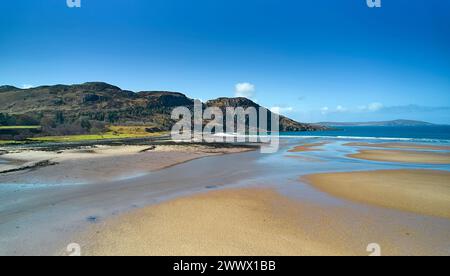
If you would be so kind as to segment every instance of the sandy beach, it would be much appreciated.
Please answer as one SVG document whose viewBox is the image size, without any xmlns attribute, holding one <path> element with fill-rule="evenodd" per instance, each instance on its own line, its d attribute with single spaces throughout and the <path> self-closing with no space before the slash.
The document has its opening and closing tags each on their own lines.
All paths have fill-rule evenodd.
<svg viewBox="0 0 450 276">
<path fill-rule="evenodd" d="M 366 248 L 345 248 L 345 244 L 356 244 L 348 239 L 327 228 L 330 223 L 336 225 L 340 224 L 333 217 L 333 212 L 323 214 L 320 221 L 315 221 L 307 215 L 314 207 L 291 200 L 270 189 L 240 189 L 217 191 L 179 199 L 130 213 L 93 228 L 82 240 L 87 241 L 84 247 L 86 255 L 216 255 L 225 256 L 248 255 L 252 256 L 281 255 L 321 255 L 362 254 Z M 307 225 L 319 228 L 322 232 L 313 234 Z M 314 214 L 319 214 L 317 208 Z"/>
<path fill-rule="evenodd" d="M 367 147 L 378 148 L 399 149 L 415 149 L 434 150 L 444 150 L 448 151 L 450 150 L 450 146 L 439 146 L 422 144 L 408 143 L 365 143 L 360 142 L 356 143 L 348 143 L 344 144 L 344 146 L 355 147 Z"/>
<path fill-rule="evenodd" d="M 12 147 L 2 151 L 0 167 L 19 170 L 0 174 L 0 255 L 67 255 L 66 245 L 77 242 L 82 248 L 82 255 L 266 255 L 368 255 L 367 246 L 372 243 L 380 243 L 384 255 L 445 255 L 450 245 L 448 165 L 430 165 L 368 162 L 361 159 L 349 160 L 346 156 L 353 151 L 339 141 L 301 139 L 284 141 L 279 152 L 267 155 L 250 148 L 186 144 L 176 145 L 148 145 L 92 146 L 49 150 Z M 311 145 L 319 150 L 287 153 L 300 145 Z M 44 161 L 54 163 L 32 168 L 25 168 Z M 431 167 L 437 170 L 417 170 L 422 166 Z M 373 169 L 366 173 L 352 171 Z M 331 147 L 317 148 L 326 143 Z"/>
<path fill-rule="evenodd" d="M 447 232 L 435 232 L 432 239 L 428 228 L 421 225 L 410 225 L 401 219 L 397 220 L 398 225 L 392 222 L 396 215 L 381 215 L 373 212 L 361 211 L 346 207 L 334 208 L 316 204 L 294 200 L 280 194 L 275 189 L 247 188 L 215 191 L 177 199 L 157 205 L 134 211 L 93 227 L 78 239 L 84 241 L 82 247 L 85 255 L 124 255 L 128 256 L 143 255 L 157 255 L 234 256 L 238 255 L 259 256 L 304 256 L 329 255 L 334 256 L 345 255 L 368 256 L 367 245 L 375 241 L 381 244 L 384 255 L 416 255 L 437 253 L 436 242 L 449 237 Z M 428 243 L 410 243 L 414 240 L 428 240 Z"/>
<path fill-rule="evenodd" d="M 254 147 L 186 144 L 149 147 L 121 146 L 67 149 L 60 153 L 53 151 L 44 151 L 37 149 L 8 149 L 7 157 L 19 158 L 24 162 L 34 162 L 57 155 L 59 159 L 50 160 L 60 162 L 54 165 L 23 170 L 11 173 L 0 174 L 0 255 L 59 255 L 58 250 L 72 242 L 76 235 L 90 225 L 125 212 L 183 195 L 209 190 L 218 185 L 234 182 L 241 177 L 245 178 L 248 173 L 238 171 L 242 167 L 234 158 L 243 161 L 248 159 L 252 160 L 257 152 Z M 202 177 L 202 172 L 209 175 L 220 177 L 221 183 Z M 143 174 L 135 174 L 137 167 Z"/>
<path fill-rule="evenodd" d="M 404 163 L 409 163 L 432 164 L 450 164 L 450 153 L 438 152 L 421 151 L 401 150 L 361 150 L 357 153 L 348 155 L 349 157 L 354 158 L 373 161 L 397 162 Z"/>
<path fill-rule="evenodd" d="M 76 239 L 82 241 L 84 255 L 162 255 L 166 256 L 181 255 L 215 255 L 224 256 L 247 255 L 253 256 L 318 255 L 367 255 L 366 246 L 373 241 L 382 244 L 384 255 L 401 255 L 444 254 L 437 246 L 444 239 L 448 238 L 448 223 L 440 221 L 450 219 L 450 173 L 446 171 L 412 170 L 379 170 L 375 171 L 319 174 L 305 176 L 301 179 L 316 189 L 344 202 L 340 206 L 328 206 L 315 200 L 298 200 L 279 193 L 275 187 L 271 188 L 246 188 L 218 190 L 174 199 L 123 214 L 92 226 Z M 328 142 L 305 144 L 292 148 L 288 152 L 311 152 Z M 367 210 L 345 202 L 353 202 L 367 206 Z M 300 159 L 303 163 L 315 164 L 308 159 Z M 430 228 L 431 222 L 434 217 L 437 225 Z M 432 154 L 434 159 L 434 153 L 420 152 L 420 154 Z"/>
<path fill-rule="evenodd" d="M 7 150 L 0 158 L 6 163 L 0 163 L 0 183 L 7 183 L 12 184 L 16 183 L 25 184 L 92 183 L 110 181 L 117 179 L 136 176 L 199 158 L 224 154 L 243 152 L 253 149 L 242 147 L 233 147 L 221 148 L 204 145 L 181 145 L 161 145 L 155 146 L 145 145 L 133 146 L 135 145 L 107 146 L 100 145 L 64 150 L 44 150 L 21 148 Z"/>
<path fill-rule="evenodd" d="M 343 173 L 319 174 L 307 176 L 303 179 L 315 187 L 334 196 L 335 196 L 359 202 L 421 214 L 446 218 L 450 218 L 450 173 L 445 171 L 423 170 L 394 170 L 388 171 L 353 172 Z"/>
</svg>

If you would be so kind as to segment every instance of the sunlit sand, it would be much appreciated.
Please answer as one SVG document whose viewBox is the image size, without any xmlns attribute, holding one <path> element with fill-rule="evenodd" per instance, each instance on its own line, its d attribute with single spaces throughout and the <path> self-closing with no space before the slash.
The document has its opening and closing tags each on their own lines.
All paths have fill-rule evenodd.
<svg viewBox="0 0 450 276">
<path fill-rule="evenodd" d="M 362 150 L 355 154 L 350 154 L 349 157 L 367 160 L 376 161 L 394 162 L 409 163 L 434 164 L 450 164 L 450 153 L 419 151 L 393 150 Z"/>
<path fill-rule="evenodd" d="M 322 255 L 363 254 L 365 249 L 364 245 L 359 250 L 351 249 L 344 249 L 343 244 L 347 243 L 331 229 L 327 229 L 327 224 L 333 221 L 331 213 L 326 215 L 318 225 L 323 233 L 312 236 L 302 226 L 302 220 L 309 220 L 305 214 L 313 210 L 312 206 L 303 205 L 299 203 L 288 199 L 271 190 L 263 189 L 245 189 L 218 191 L 179 199 L 134 212 L 95 228 L 88 235 L 87 255 L 230 255 Z"/>
<path fill-rule="evenodd" d="M 384 171 L 354 172 L 321 174 L 311 175 L 303 178 L 317 188 L 334 196 L 363 203 L 427 215 L 450 218 L 450 172 L 445 171 L 423 170 L 390 170 Z"/>
<path fill-rule="evenodd" d="M 345 146 L 356 147 L 365 147 L 382 148 L 403 149 L 415 149 L 434 150 L 450 150 L 450 146 L 443 146 L 427 145 L 423 144 L 405 143 L 364 143 L 358 142 L 360 143 L 350 143 L 344 144 Z"/>
</svg>

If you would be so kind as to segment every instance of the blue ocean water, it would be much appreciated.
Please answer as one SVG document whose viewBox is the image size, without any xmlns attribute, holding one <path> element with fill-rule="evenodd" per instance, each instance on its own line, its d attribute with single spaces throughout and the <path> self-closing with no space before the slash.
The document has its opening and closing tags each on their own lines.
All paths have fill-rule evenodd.
<svg viewBox="0 0 450 276">
<path fill-rule="evenodd" d="M 293 136 L 297 137 L 301 136 L 314 137 L 329 137 L 351 139 L 375 139 L 386 140 L 415 141 L 443 143 L 450 143 L 450 125 L 437 125 L 435 126 L 388 126 L 384 127 L 378 126 L 360 126 L 338 127 L 337 130 L 313 132 L 287 132 L 280 134 L 283 136 Z"/>
</svg>

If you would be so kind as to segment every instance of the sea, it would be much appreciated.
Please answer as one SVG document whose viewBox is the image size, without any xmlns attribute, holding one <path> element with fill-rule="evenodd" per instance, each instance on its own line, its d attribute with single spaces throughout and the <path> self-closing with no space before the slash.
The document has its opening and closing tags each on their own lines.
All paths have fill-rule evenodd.
<svg viewBox="0 0 450 276">
<path fill-rule="evenodd" d="M 435 143 L 441 143 L 443 144 L 450 143 L 450 125 L 436 125 L 432 126 L 354 126 L 336 127 L 336 130 L 307 132 L 287 132 L 279 134 L 284 137 L 290 137 L 294 138 L 299 137 L 306 137 L 331 138 L 355 140 L 376 140 L 397 141 L 412 142 Z"/>
</svg>

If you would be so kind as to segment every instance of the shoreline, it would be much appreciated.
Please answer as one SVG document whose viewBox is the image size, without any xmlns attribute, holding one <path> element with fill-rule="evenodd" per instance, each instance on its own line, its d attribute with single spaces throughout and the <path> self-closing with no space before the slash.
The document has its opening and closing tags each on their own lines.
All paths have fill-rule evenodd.
<svg viewBox="0 0 450 276">
<path fill-rule="evenodd" d="M 87 147 L 52 150 L 21 148 L 11 149 L 0 157 L 6 163 L 0 163 L 0 183 L 40 184 L 39 180 L 44 183 L 57 185 L 61 183 L 72 183 L 85 184 L 126 178 L 135 175 L 140 175 L 168 168 L 204 157 L 252 151 L 257 148 L 253 146 L 220 147 L 216 145 L 186 144 L 168 145 L 160 144 L 158 145 L 96 145 Z"/>
</svg>

